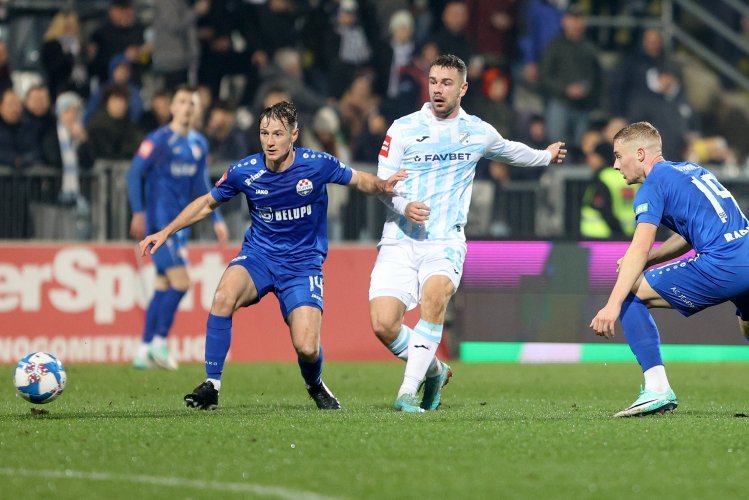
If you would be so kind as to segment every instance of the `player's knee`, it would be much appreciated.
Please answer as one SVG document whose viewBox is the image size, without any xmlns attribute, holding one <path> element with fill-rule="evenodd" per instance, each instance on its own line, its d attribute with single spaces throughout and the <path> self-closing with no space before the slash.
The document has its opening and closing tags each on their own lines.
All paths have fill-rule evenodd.
<svg viewBox="0 0 749 500">
<path fill-rule="evenodd" d="M 447 306 L 450 297 L 437 294 L 435 294 L 428 297 L 422 297 L 421 310 L 422 308 L 422 316 L 442 316 Z"/>
<path fill-rule="evenodd" d="M 318 358 L 319 354 L 319 346 L 316 342 L 311 341 L 307 342 L 302 342 L 295 346 L 296 351 L 298 356 L 305 361 L 310 362 L 314 362 Z"/>
<path fill-rule="evenodd" d="M 374 313 L 371 316 L 371 326 L 376 336 L 383 342 L 392 343 L 400 332 L 401 324 L 401 319 L 386 319 Z"/>
<path fill-rule="evenodd" d="M 233 294 L 227 293 L 223 288 L 218 288 L 215 293 L 211 310 L 212 314 L 223 316 L 231 316 L 236 309 L 237 297 Z"/>
</svg>

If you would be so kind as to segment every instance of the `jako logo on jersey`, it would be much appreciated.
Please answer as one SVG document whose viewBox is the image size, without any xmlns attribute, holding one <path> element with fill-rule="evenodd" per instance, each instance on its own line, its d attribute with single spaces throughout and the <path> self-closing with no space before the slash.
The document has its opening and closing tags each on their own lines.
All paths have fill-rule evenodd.
<svg viewBox="0 0 749 500">
<path fill-rule="evenodd" d="M 255 194 L 262 195 L 266 195 L 270 192 L 266 189 L 256 189 Z"/>
<path fill-rule="evenodd" d="M 310 194 L 313 190 L 313 186 L 312 182 L 308 179 L 302 179 L 296 184 L 296 189 L 297 193 L 301 196 L 306 196 Z"/>
<path fill-rule="evenodd" d="M 256 173 L 251 175 L 243 181 L 248 187 L 253 182 L 262 176 L 267 170 L 261 170 Z"/>
<path fill-rule="evenodd" d="M 389 153 L 391 138 L 388 134 L 386 136 L 380 150 L 379 155 L 384 157 L 387 158 Z"/>
<path fill-rule="evenodd" d="M 193 176 L 197 171 L 197 165 L 193 163 L 187 163 L 173 162 L 170 166 L 170 172 L 173 177 L 188 176 Z"/>
<path fill-rule="evenodd" d="M 422 161 L 426 162 L 439 161 L 444 161 L 448 160 L 452 161 L 457 160 L 471 160 L 471 153 L 445 153 L 441 154 L 425 154 Z M 413 158 L 415 162 L 421 162 L 423 158 L 417 155 Z"/>
</svg>

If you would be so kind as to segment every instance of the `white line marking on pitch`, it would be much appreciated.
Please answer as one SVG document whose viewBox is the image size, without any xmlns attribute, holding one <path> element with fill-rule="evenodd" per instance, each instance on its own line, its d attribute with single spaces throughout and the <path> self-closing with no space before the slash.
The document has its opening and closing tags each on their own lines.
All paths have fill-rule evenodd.
<svg viewBox="0 0 749 500">
<path fill-rule="evenodd" d="M 328 500 L 334 498 L 306 491 L 248 483 L 208 481 L 166 476 L 132 475 L 118 474 L 103 472 L 91 472 L 72 470 L 40 470 L 9 468 L 0 468 L 0 475 L 11 476 L 26 476 L 45 479 L 77 479 L 95 481 L 117 481 L 173 487 L 180 487 L 204 490 L 217 490 L 241 493 L 249 493 L 286 499 Z"/>
</svg>

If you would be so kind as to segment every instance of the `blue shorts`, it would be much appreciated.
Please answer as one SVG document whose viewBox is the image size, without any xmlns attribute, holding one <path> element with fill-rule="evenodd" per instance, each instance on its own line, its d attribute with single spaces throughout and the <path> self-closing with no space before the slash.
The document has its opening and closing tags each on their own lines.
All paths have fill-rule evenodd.
<svg viewBox="0 0 749 500">
<path fill-rule="evenodd" d="M 182 230 L 173 235 L 158 249 L 156 253 L 152 255 L 152 259 L 156 268 L 157 275 L 163 276 L 167 270 L 174 267 L 187 267 L 188 263 L 187 252 L 187 240 L 190 233 Z"/>
<path fill-rule="evenodd" d="M 737 315 L 744 320 L 749 320 L 749 271 L 747 266 L 725 266 L 708 257 L 699 256 L 674 262 L 647 270 L 643 275 L 652 288 L 672 306 L 683 315 L 687 317 L 704 309 L 731 300 L 737 307 Z"/>
<path fill-rule="evenodd" d="M 291 271 L 275 264 L 271 260 L 262 258 L 253 252 L 247 252 L 243 249 L 230 263 L 229 267 L 236 265 L 244 267 L 249 273 L 259 294 L 255 303 L 268 293 L 272 291 L 278 299 L 284 320 L 295 309 L 301 306 L 311 306 L 323 310 L 323 277 L 322 270 L 313 266 L 308 270 L 302 273 Z"/>
</svg>

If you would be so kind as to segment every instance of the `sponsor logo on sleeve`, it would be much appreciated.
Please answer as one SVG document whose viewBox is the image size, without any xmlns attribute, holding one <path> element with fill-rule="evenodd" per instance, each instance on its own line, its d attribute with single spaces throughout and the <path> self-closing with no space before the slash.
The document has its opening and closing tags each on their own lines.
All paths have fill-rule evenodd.
<svg viewBox="0 0 749 500">
<path fill-rule="evenodd" d="M 391 142 L 391 138 L 388 134 L 386 136 L 380 150 L 379 155 L 386 158 L 388 157 Z"/>
<path fill-rule="evenodd" d="M 635 208 L 635 215 L 639 215 L 640 214 L 648 211 L 648 203 L 644 203 L 639 205 Z"/>
<path fill-rule="evenodd" d="M 220 186 L 223 182 L 227 179 L 229 171 L 227 170 L 222 176 L 215 184 L 216 187 Z"/>
<path fill-rule="evenodd" d="M 137 152 L 138 156 L 144 159 L 148 158 L 155 148 L 154 143 L 150 140 L 146 138 L 141 144 Z"/>
</svg>

